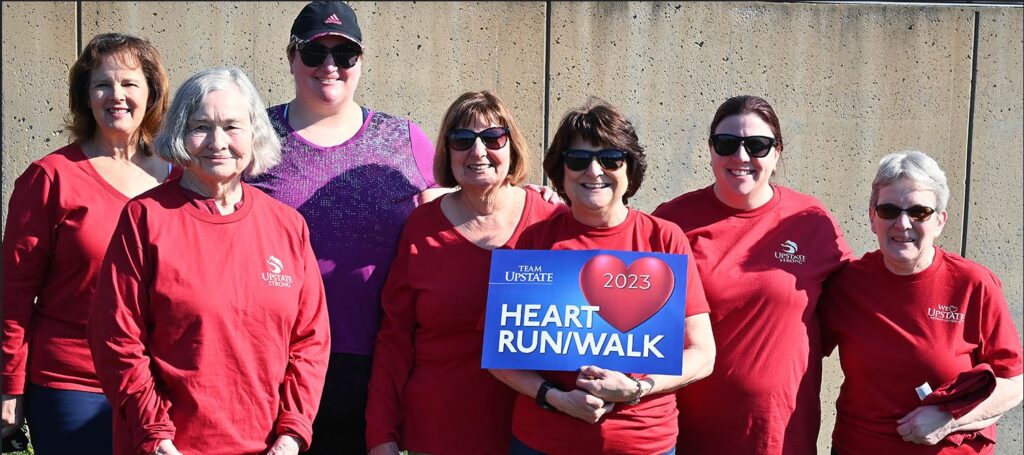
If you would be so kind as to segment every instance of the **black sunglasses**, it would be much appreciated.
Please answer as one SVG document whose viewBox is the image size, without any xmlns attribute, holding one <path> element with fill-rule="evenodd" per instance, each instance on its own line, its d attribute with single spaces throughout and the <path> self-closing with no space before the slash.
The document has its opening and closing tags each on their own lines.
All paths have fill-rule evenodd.
<svg viewBox="0 0 1024 455">
<path fill-rule="evenodd" d="M 611 149 L 606 149 L 597 151 L 581 150 L 566 150 L 561 154 L 565 165 L 570 170 L 579 172 L 585 170 L 595 158 L 603 169 L 613 171 L 618 169 L 622 166 L 626 159 L 627 155 L 624 151 Z"/>
<path fill-rule="evenodd" d="M 351 44 L 342 44 L 329 48 L 317 42 L 309 42 L 297 46 L 300 59 L 305 66 L 314 68 L 320 66 L 325 60 L 328 54 L 332 55 L 335 64 L 341 68 L 348 69 L 353 67 L 357 62 L 359 57 L 362 53 L 361 49 Z"/>
<path fill-rule="evenodd" d="M 464 151 L 473 147 L 478 137 L 487 149 L 494 150 L 500 149 L 506 145 L 509 134 L 509 129 L 504 127 L 492 127 L 478 132 L 467 129 L 454 129 L 449 131 L 447 135 L 448 145 L 453 149 L 457 151 Z"/>
<path fill-rule="evenodd" d="M 905 211 L 908 217 L 912 220 L 920 222 L 927 221 L 935 211 L 933 208 L 920 205 L 915 205 L 905 209 L 893 204 L 885 203 L 887 204 L 879 204 L 875 206 L 875 213 L 881 218 L 885 220 L 893 220 L 897 218 Z"/>
<path fill-rule="evenodd" d="M 715 134 L 710 136 L 709 141 L 716 154 L 724 157 L 733 155 L 739 148 L 741 144 L 745 147 L 749 156 L 756 158 L 764 158 L 775 144 L 775 138 L 764 136 L 752 136 L 742 137 L 729 134 Z"/>
</svg>

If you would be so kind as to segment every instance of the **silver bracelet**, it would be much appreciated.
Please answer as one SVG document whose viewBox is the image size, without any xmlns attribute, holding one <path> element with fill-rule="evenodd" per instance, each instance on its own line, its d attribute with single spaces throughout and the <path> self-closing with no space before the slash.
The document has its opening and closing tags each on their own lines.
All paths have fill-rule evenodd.
<svg viewBox="0 0 1024 455">
<path fill-rule="evenodd" d="M 630 376 L 626 376 L 635 382 L 637 388 L 634 397 L 624 403 L 627 405 L 635 405 L 639 403 L 641 399 L 642 393 L 642 389 L 641 382 L 637 378 Z"/>
</svg>

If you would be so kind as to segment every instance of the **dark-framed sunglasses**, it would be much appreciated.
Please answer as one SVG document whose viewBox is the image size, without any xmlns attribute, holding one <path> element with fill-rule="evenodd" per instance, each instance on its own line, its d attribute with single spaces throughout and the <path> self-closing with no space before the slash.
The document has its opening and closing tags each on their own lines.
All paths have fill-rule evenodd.
<svg viewBox="0 0 1024 455">
<path fill-rule="evenodd" d="M 332 55 L 335 64 L 341 68 L 348 69 L 354 67 L 363 51 L 357 45 L 345 43 L 329 48 L 321 44 L 314 41 L 298 45 L 297 49 L 300 59 L 305 66 L 313 68 L 318 67 L 324 62 L 328 54 Z"/>
<path fill-rule="evenodd" d="M 450 147 L 457 151 L 463 151 L 468 150 L 474 146 L 477 138 L 479 138 L 487 149 L 494 150 L 500 149 L 506 145 L 509 135 L 509 129 L 505 127 L 491 127 L 478 132 L 468 129 L 451 129 L 446 136 Z"/>
<path fill-rule="evenodd" d="M 619 150 L 611 149 L 607 149 L 596 151 L 574 149 L 565 151 L 562 154 L 563 162 L 568 169 L 579 172 L 584 170 L 589 166 L 592 161 L 596 159 L 601 167 L 606 170 L 613 171 L 619 169 L 623 164 L 627 157 L 626 152 Z"/>
<path fill-rule="evenodd" d="M 769 152 L 776 142 L 774 138 L 765 136 L 748 136 L 744 137 L 728 134 L 715 134 L 710 136 L 709 141 L 716 154 L 724 157 L 732 155 L 737 152 L 741 144 L 745 147 L 749 156 L 756 158 L 764 158 Z"/>
<path fill-rule="evenodd" d="M 927 221 L 935 212 L 934 208 L 921 205 L 915 205 L 905 209 L 894 204 L 887 203 L 883 204 L 879 204 L 875 206 L 875 213 L 881 218 L 885 220 L 892 220 L 896 219 L 905 211 L 911 220 L 920 222 Z"/>
</svg>

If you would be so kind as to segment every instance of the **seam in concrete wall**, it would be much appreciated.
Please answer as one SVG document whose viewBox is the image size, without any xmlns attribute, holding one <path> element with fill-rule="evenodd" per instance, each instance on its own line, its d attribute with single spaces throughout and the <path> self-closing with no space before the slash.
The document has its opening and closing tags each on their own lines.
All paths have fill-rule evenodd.
<svg viewBox="0 0 1024 455">
<path fill-rule="evenodd" d="M 549 141 L 550 90 L 550 83 L 551 79 L 550 75 L 551 55 L 551 0 L 545 1 L 545 20 L 546 24 L 545 31 L 545 68 L 544 101 L 542 122 L 543 126 L 542 146 L 539 155 L 540 162 L 543 162 L 544 157 Z M 548 185 L 548 178 L 546 173 L 542 173 L 542 185 Z"/>
<path fill-rule="evenodd" d="M 980 15 L 980 11 L 974 11 L 974 24 L 972 54 L 972 66 L 970 92 L 969 113 L 967 129 L 967 148 L 966 152 L 964 196 L 963 203 L 963 211 L 962 242 L 960 255 L 966 258 L 968 254 L 967 249 L 970 208 L 972 160 L 975 113 L 976 107 L 976 94 Z"/>
<path fill-rule="evenodd" d="M 83 47 L 83 38 L 82 15 L 82 1 L 78 0 L 76 3 L 76 58 L 81 54 Z"/>
</svg>

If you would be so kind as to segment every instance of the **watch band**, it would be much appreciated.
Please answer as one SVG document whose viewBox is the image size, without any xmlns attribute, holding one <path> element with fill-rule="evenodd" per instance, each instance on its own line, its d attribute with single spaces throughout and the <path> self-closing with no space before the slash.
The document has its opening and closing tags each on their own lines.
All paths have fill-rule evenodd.
<svg viewBox="0 0 1024 455">
<path fill-rule="evenodd" d="M 541 385 L 536 395 L 536 403 L 543 409 L 553 411 L 556 409 L 546 400 L 546 395 L 550 389 L 554 388 L 556 385 L 549 381 L 544 381 Z"/>
</svg>

